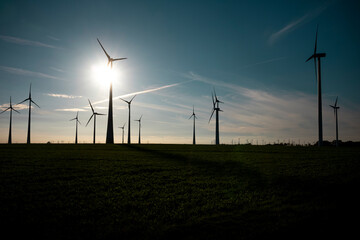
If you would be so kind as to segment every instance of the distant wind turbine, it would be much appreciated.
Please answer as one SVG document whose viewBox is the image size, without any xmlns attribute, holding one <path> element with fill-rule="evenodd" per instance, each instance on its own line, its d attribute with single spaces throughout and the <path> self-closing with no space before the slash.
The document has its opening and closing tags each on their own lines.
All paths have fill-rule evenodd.
<svg viewBox="0 0 360 240">
<path fill-rule="evenodd" d="M 39 105 L 38 105 L 32 100 L 31 93 L 31 85 L 30 83 L 29 97 L 21 102 L 17 104 L 17 105 L 22 103 L 26 101 L 29 101 L 29 108 L 28 125 L 27 142 L 27 144 L 30 144 L 31 142 L 30 130 L 31 128 L 31 103 L 33 103 L 38 107 L 40 108 Z"/>
<path fill-rule="evenodd" d="M 90 100 L 88 99 L 92 112 L 92 114 L 88 121 L 86 125 L 86 127 L 92 118 L 93 116 L 94 118 L 94 127 L 93 140 L 93 144 L 95 144 L 96 128 L 96 116 L 99 115 L 106 115 L 104 114 L 98 113 L 94 111 L 93 106 L 91 104 Z"/>
<path fill-rule="evenodd" d="M 68 121 L 72 121 L 75 120 L 76 122 L 76 131 L 75 140 L 75 144 L 78 144 L 78 123 L 80 123 L 81 124 L 79 120 L 78 119 L 78 111 L 76 117 Z"/>
<path fill-rule="evenodd" d="M 124 128 L 126 124 L 126 122 L 122 127 L 118 127 L 122 129 L 122 144 L 124 144 Z"/>
<path fill-rule="evenodd" d="M 336 119 L 336 146 L 338 146 L 338 116 L 337 111 L 339 108 L 337 105 L 338 98 L 337 96 L 335 103 L 335 105 L 334 106 L 330 105 L 328 105 L 334 109 L 334 115 Z"/>
<path fill-rule="evenodd" d="M 10 97 L 10 103 L 8 108 L 4 110 L 0 113 L 1 114 L 9 110 L 10 110 L 10 116 L 9 131 L 8 144 L 12 144 L 12 111 L 14 111 L 18 113 L 21 113 L 19 112 L 15 109 L 13 108 L 11 100 L 11 95 Z"/>
<path fill-rule="evenodd" d="M 108 115 L 107 132 L 106 139 L 106 143 L 109 144 L 113 144 L 114 142 L 114 137 L 113 122 L 113 118 L 112 95 L 112 82 L 110 82 L 109 102 Z M 108 59 L 108 66 L 111 62 L 111 69 L 112 67 L 113 61 L 121 60 L 128 59 L 126 58 L 118 58 L 114 59 L 110 57 L 108 53 L 107 53 L 98 38 L 97 40 L 100 45 Z"/>
<path fill-rule="evenodd" d="M 139 137 L 138 144 L 141 144 L 141 124 L 142 114 L 141 116 L 138 120 L 134 120 L 134 121 L 138 121 L 139 123 Z"/>
<path fill-rule="evenodd" d="M 132 100 L 136 97 L 136 95 L 129 101 L 127 101 L 121 98 L 120 99 L 128 104 L 128 108 L 129 112 L 128 117 L 128 144 L 132 143 L 131 142 L 131 134 L 130 130 L 131 130 L 130 126 L 131 120 L 130 116 L 131 110 L 130 112 L 131 108 L 131 104 Z"/>
<path fill-rule="evenodd" d="M 216 123 L 215 140 L 215 144 L 218 145 L 219 145 L 219 111 L 223 111 L 219 108 L 219 103 L 224 103 L 218 99 L 216 95 L 215 89 L 214 88 L 214 93 L 212 93 L 213 108 L 209 121 L 209 123 L 212 117 L 214 112 L 216 111 Z"/>
<path fill-rule="evenodd" d="M 193 118 L 193 144 L 195 145 L 196 144 L 195 129 L 195 119 L 197 119 L 196 115 L 194 111 L 194 105 L 193 108 L 193 112 L 191 116 L 189 118 L 190 120 L 193 116 L 194 120 Z"/>
<path fill-rule="evenodd" d="M 318 136 L 319 134 L 318 146 L 322 146 L 323 141 L 323 137 L 322 118 L 322 98 L 321 93 L 322 95 L 321 88 L 321 58 L 326 56 L 326 53 L 317 53 L 317 39 L 318 31 L 318 27 L 317 25 L 315 44 L 314 51 L 313 55 L 309 57 L 306 61 L 306 62 L 312 59 L 314 59 L 315 69 L 315 74 L 317 78 L 318 88 Z M 317 59 L 317 64 L 316 62 Z"/>
</svg>

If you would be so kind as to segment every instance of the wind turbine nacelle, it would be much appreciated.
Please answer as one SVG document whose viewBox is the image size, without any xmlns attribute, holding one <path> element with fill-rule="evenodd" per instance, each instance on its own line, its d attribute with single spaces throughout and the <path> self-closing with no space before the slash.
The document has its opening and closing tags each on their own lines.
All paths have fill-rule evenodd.
<svg viewBox="0 0 360 240">
<path fill-rule="evenodd" d="M 326 56 L 326 53 L 316 53 L 316 57 L 321 57 L 319 58 L 324 57 Z"/>
</svg>

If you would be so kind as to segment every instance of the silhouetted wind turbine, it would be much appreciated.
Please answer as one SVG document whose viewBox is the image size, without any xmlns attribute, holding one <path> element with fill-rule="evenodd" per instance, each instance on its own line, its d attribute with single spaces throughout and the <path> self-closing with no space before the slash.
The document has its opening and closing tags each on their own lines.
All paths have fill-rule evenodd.
<svg viewBox="0 0 360 240">
<path fill-rule="evenodd" d="M 139 138 L 138 143 L 141 144 L 141 124 L 142 114 L 141 116 L 138 120 L 134 120 L 134 121 L 138 121 L 139 123 Z"/>
<path fill-rule="evenodd" d="M 76 122 L 76 131 L 75 140 L 75 144 L 79 143 L 78 142 L 78 123 L 80 123 L 81 124 L 79 120 L 78 119 L 78 111 L 76 117 L 68 121 L 72 121 L 75 120 Z"/>
<path fill-rule="evenodd" d="M 194 120 L 193 118 L 193 144 L 195 145 L 196 144 L 195 131 L 195 119 L 197 119 L 196 115 L 194 111 L 194 105 L 193 108 L 193 112 L 191 116 L 189 118 L 190 120 L 193 116 Z"/>
<path fill-rule="evenodd" d="M 335 105 L 334 106 L 330 105 L 328 105 L 334 109 L 334 115 L 336 118 L 336 146 L 338 146 L 338 116 L 337 111 L 339 108 L 337 105 L 338 98 L 337 96 L 335 103 Z"/>
<path fill-rule="evenodd" d="M 130 125 L 131 120 L 130 115 L 131 104 L 132 100 L 136 97 L 136 95 L 129 101 L 127 101 L 121 98 L 120 99 L 128 104 L 128 108 L 129 112 L 128 117 L 128 144 L 132 143 L 131 142 Z"/>
<path fill-rule="evenodd" d="M 94 127 L 93 140 L 93 144 L 95 144 L 96 128 L 96 116 L 99 115 L 106 115 L 104 114 L 98 113 L 94 111 L 93 106 L 91 104 L 90 100 L 88 99 L 92 112 L 92 114 L 88 121 L 86 125 L 86 127 L 92 118 L 93 116 L 94 118 Z"/>
<path fill-rule="evenodd" d="M 315 73 L 317 78 L 318 88 L 318 132 L 319 138 L 318 145 L 321 146 L 323 141 L 322 121 L 322 105 L 321 86 L 321 58 L 326 56 L 326 53 L 317 53 L 317 40 L 318 30 L 318 26 L 317 26 L 315 43 L 314 52 L 314 54 L 307 59 L 306 62 L 313 58 L 314 59 L 315 69 Z M 316 62 L 317 59 L 317 64 Z"/>
<path fill-rule="evenodd" d="M 209 121 L 209 123 L 212 117 L 214 112 L 216 111 L 216 123 L 215 140 L 215 144 L 218 145 L 219 145 L 219 111 L 223 111 L 219 108 L 219 103 L 224 103 L 218 99 L 216 95 L 215 88 L 214 90 L 214 94 L 212 93 L 213 108 Z"/>
<path fill-rule="evenodd" d="M 10 103 L 8 108 L 4 110 L 0 113 L 1 114 L 9 110 L 10 110 L 10 116 L 9 131 L 8 144 L 12 144 L 12 111 L 14 111 L 18 113 L 21 113 L 19 112 L 15 109 L 13 108 L 11 100 L 11 95 L 10 97 Z"/>
<path fill-rule="evenodd" d="M 126 124 L 126 122 L 122 127 L 118 127 L 122 129 L 122 144 L 124 144 L 124 128 Z"/>
<path fill-rule="evenodd" d="M 29 97 L 21 102 L 17 104 L 17 105 L 22 103 L 26 101 L 29 101 L 29 108 L 28 125 L 27 142 L 27 144 L 30 144 L 31 140 L 30 132 L 31 126 L 31 103 L 34 103 L 37 107 L 41 108 L 32 100 L 31 93 L 31 85 L 30 83 Z"/>
<path fill-rule="evenodd" d="M 108 65 L 111 64 L 111 69 L 112 67 L 113 61 L 115 61 L 127 59 L 128 58 L 114 58 L 116 59 L 111 58 L 104 48 L 98 38 L 97 40 L 99 43 L 104 52 L 108 59 Z"/>
<path fill-rule="evenodd" d="M 108 144 L 112 144 L 114 143 L 114 139 L 113 120 L 112 101 L 112 82 L 110 82 L 109 102 L 108 115 L 107 132 L 106 139 L 106 143 Z M 109 56 L 100 42 L 99 39 L 97 39 L 100 45 L 108 59 L 108 66 L 111 62 L 111 69 L 113 61 L 128 59 L 126 58 L 118 58 L 114 59 Z"/>
</svg>

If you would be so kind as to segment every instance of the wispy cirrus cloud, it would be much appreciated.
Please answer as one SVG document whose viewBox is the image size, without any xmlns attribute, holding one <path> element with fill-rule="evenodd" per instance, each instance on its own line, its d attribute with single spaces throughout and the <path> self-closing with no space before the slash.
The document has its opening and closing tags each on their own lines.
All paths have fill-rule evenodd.
<svg viewBox="0 0 360 240">
<path fill-rule="evenodd" d="M 4 66 L 0 66 L 0 70 L 8 72 L 14 74 L 25 76 L 34 77 L 38 77 L 51 79 L 56 80 L 64 80 L 64 79 L 54 76 L 47 74 L 43 74 L 45 73 L 31 71 L 23 69 L 10 67 Z"/>
<path fill-rule="evenodd" d="M 60 39 L 56 37 L 48 35 L 47 37 L 50 39 L 57 41 L 60 41 Z"/>
<path fill-rule="evenodd" d="M 19 110 L 28 109 L 28 105 L 24 104 L 13 104 L 13 108 L 16 110 Z M 1 104 L 0 106 L 0 110 L 2 111 L 8 108 L 9 106 L 9 104 Z M 32 107 L 33 109 L 33 106 Z"/>
<path fill-rule="evenodd" d="M 55 70 L 53 71 L 62 72 L 60 73 L 66 72 L 62 69 L 54 67 L 50 67 L 50 69 Z"/>
<path fill-rule="evenodd" d="M 268 40 L 268 42 L 271 46 L 273 44 L 285 35 L 293 31 L 299 27 L 303 24 L 313 19 L 322 13 L 328 6 L 328 4 L 326 4 L 314 10 L 312 10 L 307 13 L 303 16 L 285 25 L 284 27 L 277 31 L 271 34 Z"/>
<path fill-rule="evenodd" d="M 26 39 L 11 36 L 1 35 L 0 34 L 0 39 L 4 41 L 20 45 L 25 45 L 29 46 L 42 47 L 56 49 L 62 49 L 56 46 L 44 43 L 38 41 L 34 41 Z"/>
<path fill-rule="evenodd" d="M 260 65 L 274 62 L 282 60 L 288 58 L 286 57 L 277 57 L 279 58 L 274 58 L 266 60 L 251 64 L 246 65 L 241 67 L 241 69 L 243 69 L 258 66 L 256 65 Z"/>
<path fill-rule="evenodd" d="M 67 108 L 63 109 L 55 109 L 55 111 L 70 112 L 78 112 L 78 111 L 80 112 L 87 111 L 87 110 L 80 108 Z"/>
<path fill-rule="evenodd" d="M 82 96 L 76 96 L 64 94 L 46 93 L 48 94 L 44 94 L 51 97 L 62 98 L 73 99 L 78 98 L 82 98 Z"/>
</svg>

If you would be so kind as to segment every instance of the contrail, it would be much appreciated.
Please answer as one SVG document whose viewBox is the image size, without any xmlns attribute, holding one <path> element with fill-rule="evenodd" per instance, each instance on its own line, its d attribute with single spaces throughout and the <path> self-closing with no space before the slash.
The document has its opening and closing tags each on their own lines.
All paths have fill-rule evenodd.
<svg viewBox="0 0 360 240">
<path fill-rule="evenodd" d="M 120 98 L 123 98 L 135 95 L 138 95 L 153 92 L 168 88 L 176 86 L 190 81 L 186 81 L 184 82 L 183 82 L 167 85 L 156 88 L 149 89 L 141 91 L 131 93 L 123 95 L 117 96 L 118 97 L 113 97 L 113 100 Z M 107 99 L 103 99 L 105 100 L 102 100 L 92 103 L 94 105 L 106 102 L 109 100 Z"/>
<path fill-rule="evenodd" d="M 320 15 L 330 4 L 331 3 L 328 3 L 314 10 L 309 11 L 309 12 L 300 18 L 296 20 L 289 23 L 281 29 L 278 31 L 274 33 L 269 37 L 268 42 L 271 45 L 284 35 L 294 30 L 304 23 L 309 21 Z"/>
</svg>

